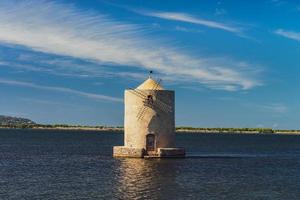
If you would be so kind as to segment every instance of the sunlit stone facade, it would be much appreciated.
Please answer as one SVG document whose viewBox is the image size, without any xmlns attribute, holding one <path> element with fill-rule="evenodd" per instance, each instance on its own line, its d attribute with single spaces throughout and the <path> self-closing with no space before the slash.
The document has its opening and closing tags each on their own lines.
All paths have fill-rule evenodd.
<svg viewBox="0 0 300 200">
<path fill-rule="evenodd" d="M 174 91 L 168 90 L 164 90 L 159 83 L 158 83 L 151 78 L 148 78 L 147 80 L 135 89 L 125 90 L 125 102 L 124 131 L 124 146 L 120 147 L 114 147 L 113 153 L 115 157 L 161 157 L 184 156 L 184 149 L 179 148 L 175 148 L 175 112 Z"/>
</svg>

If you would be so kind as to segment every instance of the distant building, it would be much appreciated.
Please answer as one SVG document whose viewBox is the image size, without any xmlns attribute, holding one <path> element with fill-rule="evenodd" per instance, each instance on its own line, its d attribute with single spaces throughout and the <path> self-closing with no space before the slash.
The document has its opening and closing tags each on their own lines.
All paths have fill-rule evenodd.
<svg viewBox="0 0 300 200">
<path fill-rule="evenodd" d="M 175 114 L 174 91 L 164 89 L 160 84 L 160 83 L 154 80 L 150 77 L 135 89 L 129 89 L 125 90 L 125 105 L 124 128 L 124 146 L 115 146 L 113 149 L 113 156 L 116 157 L 184 157 L 186 151 L 182 148 L 175 148 Z"/>
</svg>

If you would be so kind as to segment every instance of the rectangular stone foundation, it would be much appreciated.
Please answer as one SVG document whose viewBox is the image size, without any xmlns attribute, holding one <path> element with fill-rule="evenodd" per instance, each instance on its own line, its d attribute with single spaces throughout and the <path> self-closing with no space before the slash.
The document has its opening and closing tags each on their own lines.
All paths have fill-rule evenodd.
<svg viewBox="0 0 300 200">
<path fill-rule="evenodd" d="M 185 157 L 185 149 L 183 148 L 158 148 L 156 153 L 155 154 L 147 155 L 147 152 L 142 148 L 134 148 L 122 146 L 114 146 L 113 149 L 113 157 L 118 157 L 137 158 L 181 158 Z"/>
<path fill-rule="evenodd" d="M 159 158 L 160 157 L 185 157 L 185 149 L 183 148 L 158 148 L 157 150 Z"/>
<path fill-rule="evenodd" d="M 145 154 L 145 150 L 142 148 L 133 148 L 122 146 L 114 146 L 113 149 L 113 157 L 120 157 L 143 158 Z"/>
</svg>

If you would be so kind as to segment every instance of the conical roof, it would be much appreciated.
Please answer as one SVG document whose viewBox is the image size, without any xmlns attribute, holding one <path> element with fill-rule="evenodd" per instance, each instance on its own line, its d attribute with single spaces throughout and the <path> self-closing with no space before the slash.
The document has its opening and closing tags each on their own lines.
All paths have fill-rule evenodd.
<svg viewBox="0 0 300 200">
<path fill-rule="evenodd" d="M 164 90 L 164 88 L 157 82 L 150 77 L 148 79 L 144 81 L 141 85 L 140 85 L 135 89 L 144 90 Z"/>
</svg>

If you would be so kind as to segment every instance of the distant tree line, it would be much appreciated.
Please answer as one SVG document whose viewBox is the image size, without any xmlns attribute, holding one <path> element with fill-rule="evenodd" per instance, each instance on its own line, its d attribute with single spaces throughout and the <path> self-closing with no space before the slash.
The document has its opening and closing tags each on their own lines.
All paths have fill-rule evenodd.
<svg viewBox="0 0 300 200">
<path fill-rule="evenodd" d="M 198 132 L 196 131 L 205 132 L 250 132 L 267 133 L 273 133 L 277 131 L 270 128 L 210 128 L 194 127 L 182 126 L 180 127 L 176 127 L 176 130 L 179 131 L 189 131 Z"/>
<path fill-rule="evenodd" d="M 111 128 L 111 129 L 115 128 L 117 129 L 121 129 L 124 127 L 120 126 L 115 126 L 98 125 L 94 126 L 82 125 L 77 125 L 59 124 L 0 124 L 0 127 L 3 128 L 21 128 L 23 129 L 30 128 L 28 129 L 33 128 L 88 128 L 103 129 L 107 129 Z"/>
<path fill-rule="evenodd" d="M 42 128 L 49 129 L 60 129 L 58 128 L 67 129 L 84 129 L 111 130 L 121 131 L 125 128 L 122 126 L 116 126 L 98 125 L 94 126 L 80 125 L 57 124 L 38 124 L 26 123 L 22 124 L 0 124 L 0 128 L 5 128 L 26 129 L 38 129 L 36 128 L 44 129 Z M 181 132 L 209 132 L 214 133 L 212 132 L 221 133 L 241 133 L 245 132 L 264 133 L 275 133 L 279 132 L 288 133 L 300 133 L 300 130 L 279 130 L 268 128 L 207 128 L 199 127 L 179 126 L 181 127 L 176 127 L 176 131 Z"/>
</svg>

